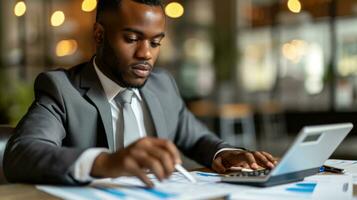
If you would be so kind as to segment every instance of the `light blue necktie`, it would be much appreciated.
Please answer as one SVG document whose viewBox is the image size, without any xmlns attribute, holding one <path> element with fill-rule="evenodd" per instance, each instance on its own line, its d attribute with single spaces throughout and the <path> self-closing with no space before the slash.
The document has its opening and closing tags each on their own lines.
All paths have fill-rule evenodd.
<svg viewBox="0 0 357 200">
<path fill-rule="evenodd" d="M 131 89 L 126 89 L 118 94 L 115 98 L 115 100 L 119 105 L 121 108 L 121 112 L 122 118 L 120 118 L 124 120 L 123 126 L 117 128 L 121 128 L 121 132 L 123 133 L 124 139 L 122 140 L 116 140 L 119 141 L 124 141 L 124 144 L 117 144 L 120 142 L 117 142 L 116 148 L 122 147 L 126 147 L 135 141 L 140 138 L 140 134 L 138 125 L 137 120 L 132 109 L 131 104 L 134 93 Z"/>
</svg>

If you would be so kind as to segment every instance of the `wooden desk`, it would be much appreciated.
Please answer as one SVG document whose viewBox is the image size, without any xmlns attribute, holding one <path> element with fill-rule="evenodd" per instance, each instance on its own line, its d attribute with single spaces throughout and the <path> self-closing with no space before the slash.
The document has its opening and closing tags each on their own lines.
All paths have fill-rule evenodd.
<svg viewBox="0 0 357 200">
<path fill-rule="evenodd" d="M 53 200 L 59 200 L 59 198 L 57 198 L 44 192 L 37 190 L 34 185 L 16 184 L 8 184 L 6 185 L 1 185 L 0 188 L 0 196 L 2 200 Z"/>
<path fill-rule="evenodd" d="M 2 200 L 25 200 L 23 199 L 30 200 L 60 200 L 60 199 L 36 189 L 34 185 L 16 184 L 9 184 L 7 185 L 1 185 L 0 188 L 0 196 Z M 353 196 L 357 198 L 357 185 L 353 185 Z"/>
</svg>

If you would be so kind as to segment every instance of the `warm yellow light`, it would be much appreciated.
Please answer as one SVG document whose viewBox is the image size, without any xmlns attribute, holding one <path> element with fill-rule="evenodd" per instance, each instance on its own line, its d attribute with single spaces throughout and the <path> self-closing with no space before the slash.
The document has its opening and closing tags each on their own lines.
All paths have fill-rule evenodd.
<svg viewBox="0 0 357 200">
<path fill-rule="evenodd" d="M 74 40 L 63 40 L 59 42 L 58 41 L 56 48 L 56 54 L 58 57 L 62 57 L 67 56 L 74 54 L 77 50 L 78 46 L 77 42 Z"/>
<path fill-rule="evenodd" d="M 61 25 L 63 24 L 65 20 L 65 16 L 63 12 L 61 11 L 56 11 L 52 14 L 51 19 L 51 25 L 56 27 Z"/>
<path fill-rule="evenodd" d="M 26 11 L 27 8 L 25 2 L 21 1 L 17 2 L 14 8 L 14 14 L 19 17 L 24 15 Z"/>
<path fill-rule="evenodd" d="M 295 13 L 300 13 L 301 11 L 302 5 L 301 7 L 301 2 L 298 0 L 289 0 L 287 4 L 288 5 L 288 9 L 292 12 Z"/>
<path fill-rule="evenodd" d="M 284 57 L 294 63 L 299 63 L 304 55 L 308 52 L 307 51 L 309 44 L 303 40 L 293 40 L 290 42 L 286 43 L 283 45 L 281 50 Z"/>
<path fill-rule="evenodd" d="M 86 12 L 90 12 L 94 10 L 96 8 L 97 4 L 97 0 L 84 0 L 82 3 L 82 10 Z"/>
<path fill-rule="evenodd" d="M 297 56 L 296 55 L 296 49 L 293 44 L 292 46 L 290 43 L 285 43 L 287 44 L 284 44 L 282 48 L 282 52 L 285 58 L 289 59 L 290 60 L 295 60 Z"/>
<path fill-rule="evenodd" d="M 184 8 L 181 4 L 176 2 L 171 2 L 173 3 L 169 3 L 165 8 L 165 11 L 166 15 L 172 18 L 177 18 L 181 17 L 184 13 Z"/>
</svg>

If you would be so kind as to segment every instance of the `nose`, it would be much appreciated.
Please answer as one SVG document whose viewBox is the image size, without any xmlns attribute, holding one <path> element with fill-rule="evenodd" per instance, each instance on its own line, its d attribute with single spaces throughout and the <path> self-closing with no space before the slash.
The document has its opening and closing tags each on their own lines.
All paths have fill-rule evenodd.
<svg viewBox="0 0 357 200">
<path fill-rule="evenodd" d="M 150 60 L 152 57 L 151 49 L 150 44 L 150 42 L 145 40 L 140 42 L 139 42 L 135 53 L 135 57 L 140 60 Z"/>
</svg>

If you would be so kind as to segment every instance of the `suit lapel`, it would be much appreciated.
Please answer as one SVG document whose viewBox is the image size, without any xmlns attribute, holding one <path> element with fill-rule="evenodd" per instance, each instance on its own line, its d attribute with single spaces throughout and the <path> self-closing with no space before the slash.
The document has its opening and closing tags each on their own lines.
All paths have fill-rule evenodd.
<svg viewBox="0 0 357 200">
<path fill-rule="evenodd" d="M 164 138 L 168 139 L 168 132 L 167 125 L 165 119 L 164 112 L 163 114 L 163 109 L 157 97 L 146 85 L 140 91 L 146 101 L 147 105 L 153 121 L 157 136 L 161 138 Z"/>
<path fill-rule="evenodd" d="M 80 77 L 80 87 L 87 91 L 85 95 L 96 107 L 100 115 L 105 131 L 109 148 L 110 150 L 114 150 L 114 143 L 112 122 L 110 105 L 109 104 L 94 68 L 93 63 L 92 65 L 93 60 L 92 59 L 82 71 Z M 165 138 L 168 139 L 168 131 L 166 122 L 162 107 L 158 98 L 157 97 L 148 86 L 149 81 L 140 91 L 144 98 L 146 102 L 153 121 L 157 136 L 161 138 Z"/>
<path fill-rule="evenodd" d="M 99 79 L 95 71 L 93 64 L 92 65 L 93 60 L 92 59 L 82 71 L 81 74 L 80 87 L 88 89 L 85 95 L 86 95 L 91 102 L 95 105 L 100 115 L 105 131 L 109 148 L 111 150 L 115 149 L 114 148 L 113 128 L 112 125 L 111 111 L 110 106 L 103 90 Z"/>
</svg>

